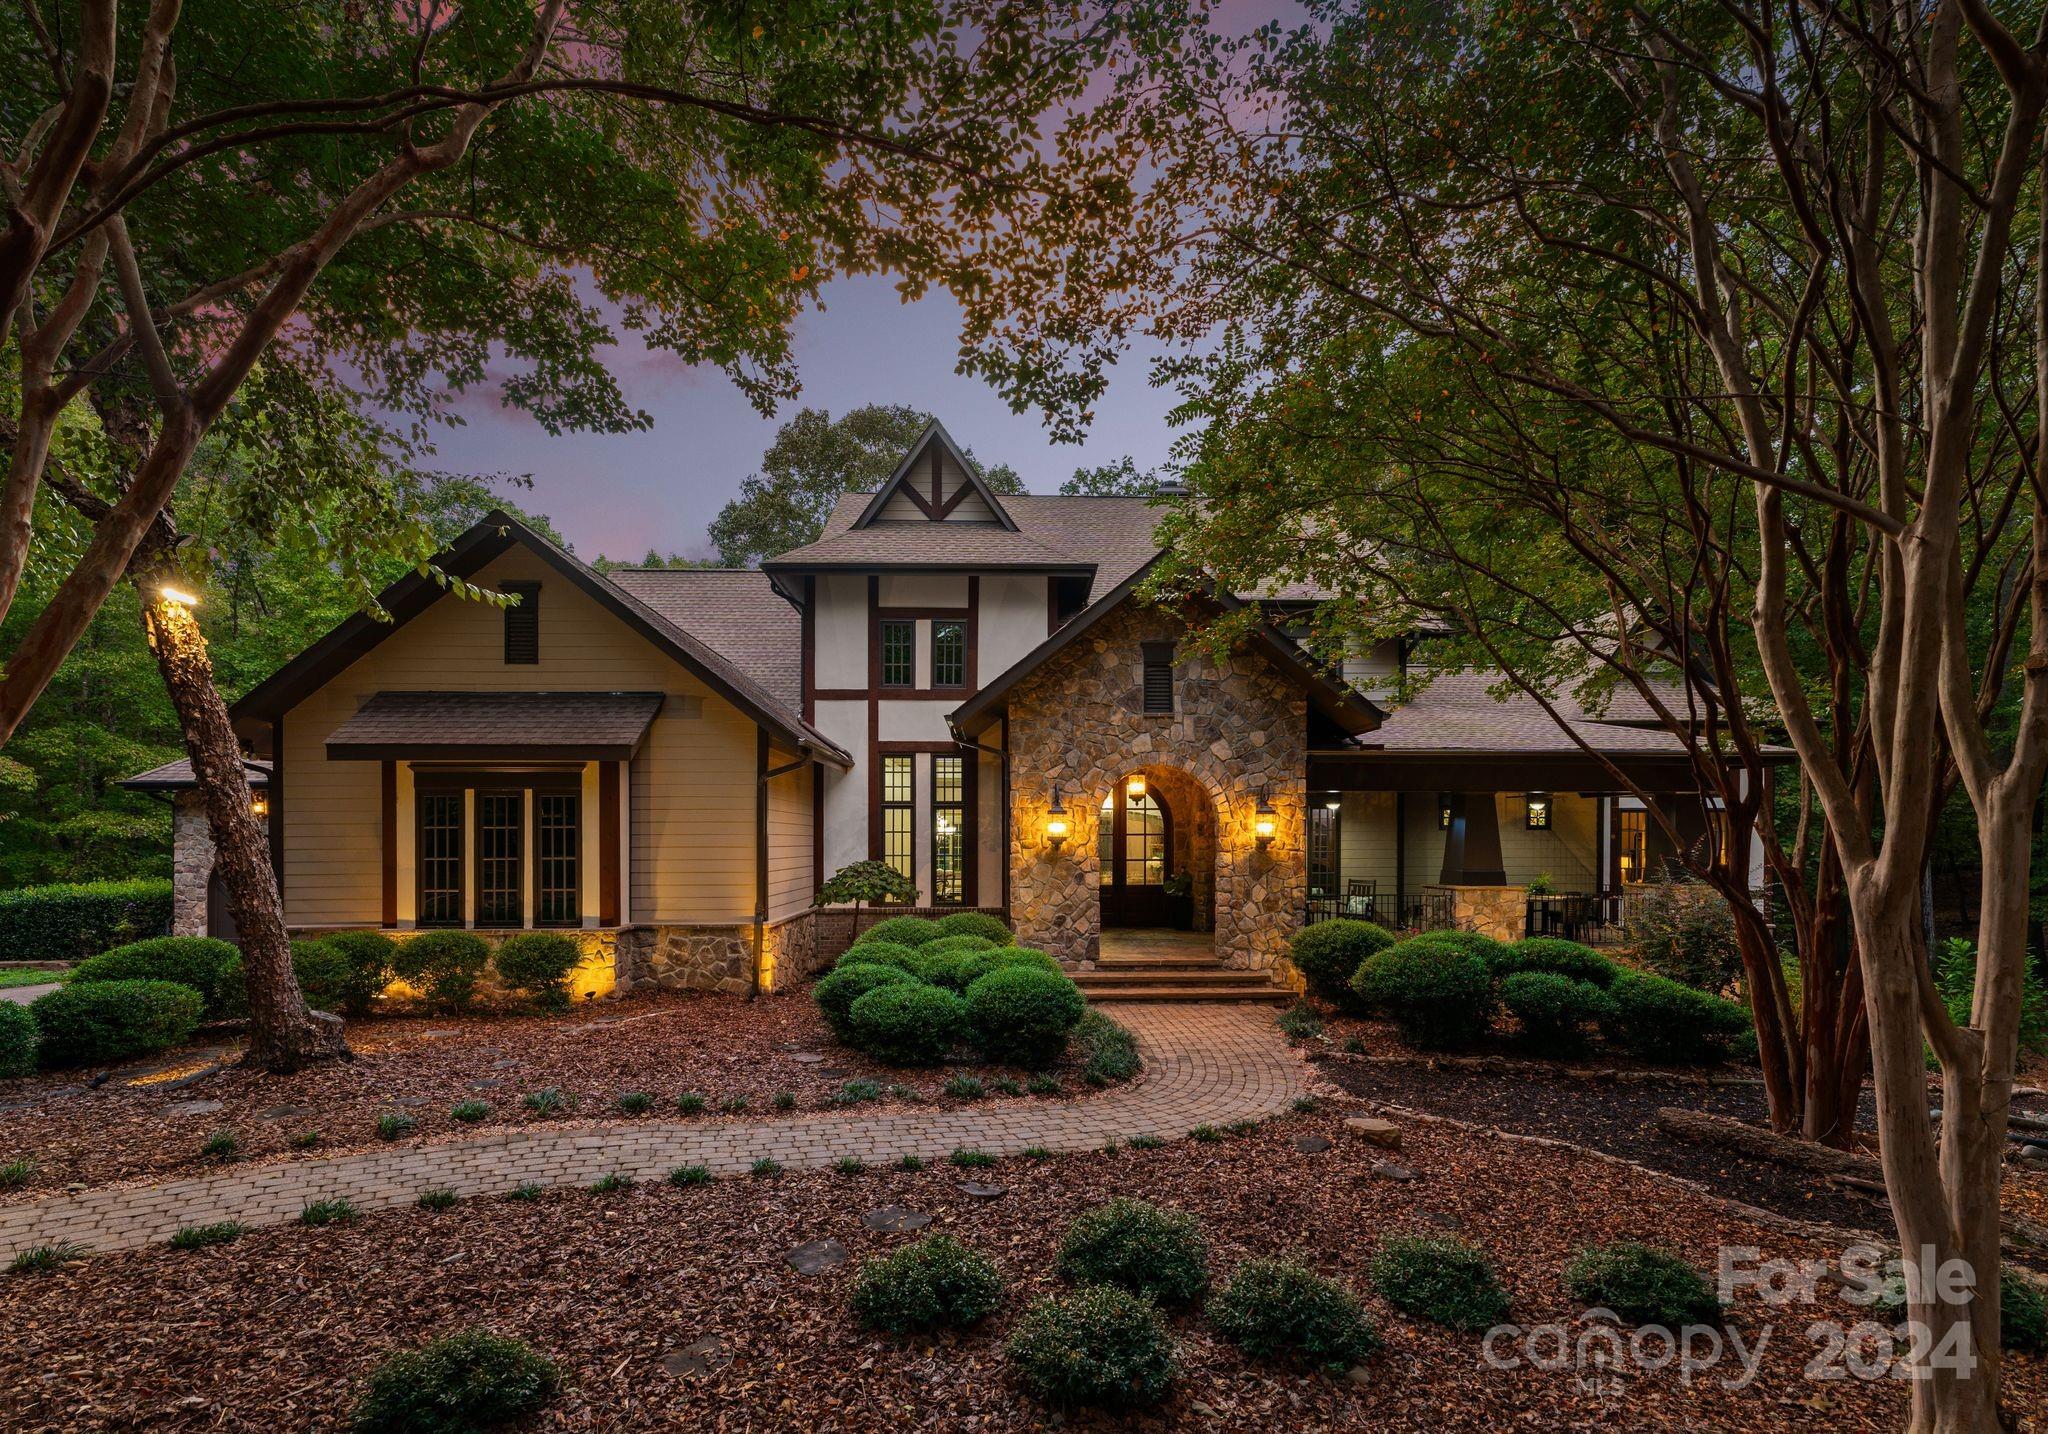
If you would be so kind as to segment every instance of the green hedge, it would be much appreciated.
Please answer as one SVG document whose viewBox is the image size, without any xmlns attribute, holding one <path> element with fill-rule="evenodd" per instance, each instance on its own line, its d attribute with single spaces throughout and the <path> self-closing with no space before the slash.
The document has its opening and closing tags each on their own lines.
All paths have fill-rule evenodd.
<svg viewBox="0 0 2048 1434">
<path fill-rule="evenodd" d="M 1749 1012 L 1737 1003 L 1660 976 L 1632 971 L 1619 974 L 1607 992 L 1614 1009 L 1603 1019 L 1603 1031 L 1609 1040 L 1647 1059 L 1675 1063 L 1711 1063 L 1725 1058 L 1733 1041 L 1752 1028 Z"/>
<path fill-rule="evenodd" d="M 9 960 L 76 960 L 127 942 L 169 933 L 173 911 L 173 885 L 168 879 L 35 886 L 0 893 L 0 951 Z"/>
<path fill-rule="evenodd" d="M 40 1061 L 46 1068 L 103 1064 L 168 1049 L 189 1040 L 201 1021 L 202 1002 L 199 993 L 188 986 L 162 980 L 118 980 L 69 985 L 38 998 L 30 1008 L 40 1034 Z"/>
<path fill-rule="evenodd" d="M 938 919 L 937 924 L 942 938 L 963 935 L 970 935 L 983 938 L 996 945 L 1005 946 L 1012 944 L 1014 936 L 1009 927 L 998 918 L 981 912 L 965 911 L 953 913 Z"/>
<path fill-rule="evenodd" d="M 1557 938 L 1536 937 L 1523 939 L 1485 954 L 1490 971 L 1498 981 L 1522 972 L 1550 973 L 1603 988 L 1609 987 L 1622 968 L 1598 951 L 1578 943 Z"/>
<path fill-rule="evenodd" d="M 438 1007 L 453 1011 L 469 1006 L 490 958 L 489 945 L 471 932 L 455 930 L 433 930 L 396 944 L 392 966 L 396 974 Z"/>
<path fill-rule="evenodd" d="M 582 960 L 582 951 L 571 938 L 555 932 L 526 932 L 506 938 L 495 951 L 494 962 L 502 984 L 527 996 L 544 1010 L 561 1010 L 569 1006 L 568 981 Z"/>
<path fill-rule="evenodd" d="M 1395 938 L 1385 929 L 1370 922 L 1339 918 L 1304 927 L 1290 942 L 1290 958 L 1314 994 L 1346 1008 L 1357 1003 L 1350 983 L 1363 961 L 1395 944 Z"/>
<path fill-rule="evenodd" d="M 373 1371 L 353 1411 L 353 1428 L 362 1434 L 448 1434 L 502 1427 L 533 1415 L 555 1397 L 562 1381 L 555 1365 L 519 1340 L 481 1330 L 467 1330 L 436 1340 L 420 1348 L 391 1356 Z"/>
<path fill-rule="evenodd" d="M 862 941 L 882 941 L 913 948 L 920 947 L 944 935 L 937 921 L 913 916 L 899 916 L 882 920 L 874 926 L 859 934 L 856 944 Z"/>
<path fill-rule="evenodd" d="M 1368 958 L 1358 969 L 1351 984 L 1355 996 L 1371 1008 L 1384 1010 L 1393 1018 L 1405 1038 L 1417 1045 L 1441 1049 L 1473 1043 L 1487 1032 L 1495 1002 L 1491 977 L 1480 951 L 1462 943 L 1418 938 L 1397 944 Z"/>
<path fill-rule="evenodd" d="M 30 1074 L 35 1070 L 38 1044 L 37 1022 L 27 1006 L 0 1001 L 0 1079 L 14 1078 Z"/>
<path fill-rule="evenodd" d="M 812 988 L 813 998 L 837 1038 L 850 1044 L 854 1033 L 849 1014 L 852 1004 L 870 991 L 883 986 L 915 984 L 915 978 L 896 965 L 843 964 L 820 978 Z"/>
<path fill-rule="evenodd" d="M 320 938 L 320 943 L 340 955 L 347 962 L 347 976 L 337 995 L 338 1009 L 350 1016 L 368 1015 L 374 1002 L 392 981 L 392 969 L 397 943 L 379 931 L 357 930 L 339 932 Z"/>
<path fill-rule="evenodd" d="M 1589 1044 L 1590 1028 L 1613 1015 L 1615 1003 L 1598 985 L 1551 971 L 1527 970 L 1508 975 L 1500 984 L 1500 1000 L 1518 1018 L 1524 1043 L 1539 1054 L 1568 1056 L 1583 1052 Z"/>
<path fill-rule="evenodd" d="M 1169 1330 L 1153 1302 L 1112 1285 L 1088 1286 L 1068 1296 L 1040 1298 L 1027 1309 L 1005 1347 L 1007 1358 L 1026 1391 L 1053 1406 L 1096 1405 L 1114 1409 L 1154 1405 L 1166 1395 L 1177 1373 L 1176 1351 Z"/>
<path fill-rule="evenodd" d="M 958 996 L 941 988 L 920 984 L 903 983 L 882 985 L 854 999 L 847 1013 L 852 1045 L 886 1062 L 901 1065 L 935 1065 L 943 1059 L 961 1039 L 966 1025 L 966 1007 Z"/>
<path fill-rule="evenodd" d="M 988 1060 L 1037 1068 L 1052 1066 L 1064 1053 L 1070 1035 L 1086 1010 L 1086 1001 L 1076 983 L 1062 974 L 1049 973 L 1029 964 L 1001 966 L 980 976 L 966 987 L 965 1000 L 971 1039 Z"/>
<path fill-rule="evenodd" d="M 207 937 L 159 937 L 126 944 L 90 957 L 72 969 L 67 979 L 71 985 L 139 980 L 175 982 L 195 990 L 202 1000 L 202 1020 L 217 1021 L 239 1018 L 247 1014 L 242 957 L 237 946 Z"/>
</svg>

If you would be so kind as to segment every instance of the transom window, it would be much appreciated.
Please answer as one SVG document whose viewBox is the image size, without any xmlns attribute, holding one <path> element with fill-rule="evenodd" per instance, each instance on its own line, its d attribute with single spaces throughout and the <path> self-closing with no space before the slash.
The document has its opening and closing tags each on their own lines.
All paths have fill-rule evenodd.
<svg viewBox="0 0 2048 1434">
<path fill-rule="evenodd" d="M 915 622 L 910 620 L 885 620 L 880 625 L 880 684 L 885 687 L 913 687 L 915 683 Z"/>
<path fill-rule="evenodd" d="M 957 620 L 934 621 L 932 628 L 932 683 L 934 687 L 964 687 L 966 682 L 965 661 L 965 624 Z"/>
<path fill-rule="evenodd" d="M 932 855 L 934 904 L 959 904 L 965 901 L 967 837 L 965 810 L 965 759 L 958 755 L 935 755 L 933 759 L 933 786 Z"/>
<path fill-rule="evenodd" d="M 908 754 L 886 754 L 881 759 L 882 804 L 881 859 L 914 882 L 914 758 Z"/>
</svg>

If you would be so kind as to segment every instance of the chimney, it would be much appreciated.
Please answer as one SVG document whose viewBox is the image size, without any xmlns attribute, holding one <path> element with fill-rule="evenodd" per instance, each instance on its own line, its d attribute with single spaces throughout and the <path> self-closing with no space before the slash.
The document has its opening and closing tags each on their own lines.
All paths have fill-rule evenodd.
<svg viewBox="0 0 2048 1434">
<path fill-rule="evenodd" d="M 1182 497 L 1187 495 L 1188 489 L 1178 476 L 1169 475 L 1159 479 L 1155 486 L 1155 494 L 1167 497 Z"/>
</svg>

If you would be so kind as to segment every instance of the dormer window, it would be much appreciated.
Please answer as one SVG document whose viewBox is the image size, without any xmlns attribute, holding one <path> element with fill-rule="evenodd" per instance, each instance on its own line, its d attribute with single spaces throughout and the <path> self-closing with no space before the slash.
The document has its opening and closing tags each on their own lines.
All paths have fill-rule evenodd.
<svg viewBox="0 0 2048 1434">
<path fill-rule="evenodd" d="M 1142 711 L 1149 715 L 1173 715 L 1174 709 L 1173 644 L 1169 642 L 1147 642 L 1142 645 L 1143 662 Z"/>
<path fill-rule="evenodd" d="M 539 604 L 540 584 L 534 582 L 504 583 L 503 591 L 520 599 L 516 603 L 503 609 L 504 662 L 508 665 L 537 665 L 539 661 Z"/>
</svg>

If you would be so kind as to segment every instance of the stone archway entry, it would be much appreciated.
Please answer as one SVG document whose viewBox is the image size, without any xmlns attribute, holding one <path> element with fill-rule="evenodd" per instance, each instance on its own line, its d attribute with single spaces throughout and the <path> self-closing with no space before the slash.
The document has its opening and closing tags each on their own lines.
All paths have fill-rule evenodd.
<svg viewBox="0 0 2048 1434">
<path fill-rule="evenodd" d="M 1098 810 L 1098 893 L 1102 956 L 1145 945 L 1207 956 L 1213 948 L 1216 842 L 1215 804 L 1200 782 L 1182 769 L 1150 763 L 1122 774 L 1104 796 Z"/>
</svg>

